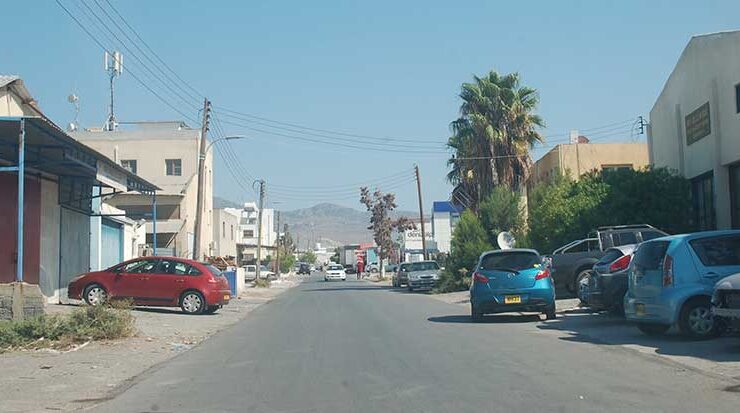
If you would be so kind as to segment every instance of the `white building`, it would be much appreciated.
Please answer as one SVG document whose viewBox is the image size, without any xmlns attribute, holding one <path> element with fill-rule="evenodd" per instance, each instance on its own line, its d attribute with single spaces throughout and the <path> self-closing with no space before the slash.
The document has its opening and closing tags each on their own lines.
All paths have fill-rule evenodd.
<svg viewBox="0 0 740 413">
<path fill-rule="evenodd" d="M 740 31 L 732 31 L 693 36 L 685 48 L 663 88 L 650 113 L 650 125 L 648 131 L 648 141 L 651 164 L 658 167 L 668 167 L 676 170 L 691 181 L 695 222 L 700 229 L 715 229 L 740 228 Z"/>
<path fill-rule="evenodd" d="M 237 246 L 237 257 L 240 265 L 253 264 L 256 259 L 257 251 L 259 228 L 258 224 L 259 210 L 256 202 L 246 202 L 242 209 L 228 208 L 224 209 L 239 216 L 239 228 Z M 275 211 L 271 208 L 264 208 L 262 212 L 262 251 L 261 258 L 263 259 L 268 255 L 274 254 L 278 234 L 275 229 Z"/>
<path fill-rule="evenodd" d="M 239 239 L 240 226 L 239 222 L 241 217 L 239 211 L 232 208 L 218 208 L 213 210 L 213 248 L 212 255 L 223 257 L 237 257 L 237 243 Z"/>
<path fill-rule="evenodd" d="M 91 129 L 73 133 L 74 138 L 95 149 L 130 171 L 150 181 L 162 189 L 156 194 L 157 209 L 157 254 L 185 257 L 192 257 L 194 252 L 194 236 L 198 186 L 197 172 L 200 136 L 200 129 L 194 129 L 179 121 L 164 121 L 160 122 L 122 122 L 120 128 L 114 131 Z M 146 243 L 152 247 L 155 242 L 153 234 L 151 196 L 126 193 L 108 198 L 104 201 L 114 207 L 125 211 L 127 216 L 137 220 L 142 219 L 146 221 Z M 212 208 L 212 153 L 208 152 L 205 162 L 205 181 L 200 248 L 202 255 L 211 254 L 213 233 L 212 224 L 213 215 Z"/>
<path fill-rule="evenodd" d="M 420 222 L 415 222 L 416 228 L 404 231 L 400 236 L 401 254 L 402 261 L 407 262 L 415 262 L 424 260 L 424 252 L 422 240 L 421 227 Z M 439 252 L 436 243 L 434 239 L 431 222 L 428 221 L 424 222 L 424 227 L 426 242 L 426 250 L 429 257 L 431 258 L 431 254 L 435 254 Z"/>
<path fill-rule="evenodd" d="M 449 201 L 433 201 L 432 219 L 431 217 L 433 238 L 436 243 L 437 248 L 441 253 L 450 254 L 452 233 L 460 217 L 461 210 Z"/>
</svg>

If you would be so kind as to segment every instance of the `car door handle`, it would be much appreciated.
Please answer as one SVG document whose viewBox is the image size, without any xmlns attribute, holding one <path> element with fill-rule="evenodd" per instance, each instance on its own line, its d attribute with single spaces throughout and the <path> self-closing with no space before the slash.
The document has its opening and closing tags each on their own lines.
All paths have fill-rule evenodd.
<svg viewBox="0 0 740 413">
<path fill-rule="evenodd" d="M 178 283 L 183 283 L 186 281 L 183 279 L 176 279 L 175 282 Z"/>
<path fill-rule="evenodd" d="M 719 277 L 719 274 L 718 274 L 714 272 L 709 272 L 704 275 L 709 278 L 714 278 Z"/>
<path fill-rule="evenodd" d="M 140 280 L 144 281 L 149 280 L 149 277 L 140 277 Z"/>
</svg>

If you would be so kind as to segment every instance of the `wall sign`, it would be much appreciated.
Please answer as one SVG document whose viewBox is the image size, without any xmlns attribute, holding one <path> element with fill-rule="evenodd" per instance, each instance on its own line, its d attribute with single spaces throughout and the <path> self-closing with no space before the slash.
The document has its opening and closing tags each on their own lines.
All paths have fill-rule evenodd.
<svg viewBox="0 0 740 413">
<path fill-rule="evenodd" d="M 685 118 L 685 128 L 687 145 L 690 145 L 705 137 L 711 133 L 710 108 L 709 102 L 707 102 L 689 114 Z"/>
</svg>

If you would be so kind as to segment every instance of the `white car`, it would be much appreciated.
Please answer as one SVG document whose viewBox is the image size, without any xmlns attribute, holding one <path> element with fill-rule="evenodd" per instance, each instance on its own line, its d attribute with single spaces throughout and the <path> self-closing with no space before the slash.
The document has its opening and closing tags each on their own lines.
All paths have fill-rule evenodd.
<svg viewBox="0 0 740 413">
<path fill-rule="evenodd" d="M 245 280 L 248 281 L 256 279 L 256 265 L 244 265 L 245 273 Z M 275 278 L 275 272 L 271 271 L 263 264 L 260 268 L 260 278 Z"/>
<path fill-rule="evenodd" d="M 346 281 L 346 274 L 344 268 L 340 265 L 332 264 L 327 266 L 324 278 L 325 281 L 336 280 Z"/>
</svg>

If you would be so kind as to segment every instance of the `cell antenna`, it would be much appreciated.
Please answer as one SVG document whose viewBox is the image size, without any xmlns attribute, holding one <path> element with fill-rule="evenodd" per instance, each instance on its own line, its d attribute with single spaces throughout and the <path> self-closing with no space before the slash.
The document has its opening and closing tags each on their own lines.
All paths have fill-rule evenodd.
<svg viewBox="0 0 740 413">
<path fill-rule="evenodd" d="M 118 51 L 114 51 L 112 54 L 107 51 L 105 52 L 104 69 L 108 72 L 110 84 L 110 96 L 109 115 L 105 125 L 104 129 L 108 131 L 114 131 L 117 127 L 118 123 L 116 121 L 114 113 L 114 80 L 123 73 L 123 60 L 122 53 Z"/>
</svg>

